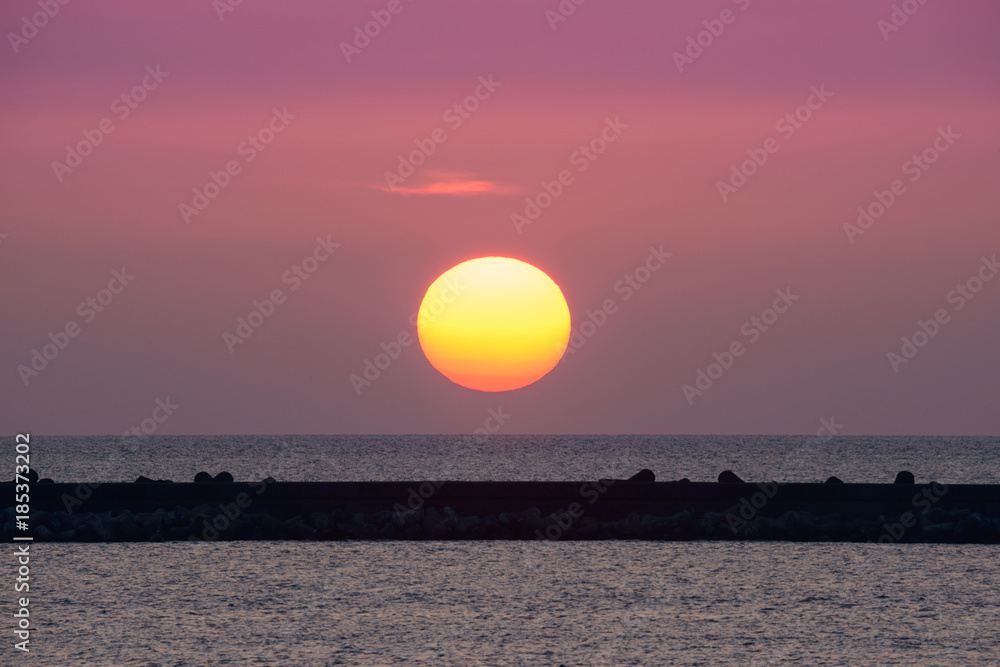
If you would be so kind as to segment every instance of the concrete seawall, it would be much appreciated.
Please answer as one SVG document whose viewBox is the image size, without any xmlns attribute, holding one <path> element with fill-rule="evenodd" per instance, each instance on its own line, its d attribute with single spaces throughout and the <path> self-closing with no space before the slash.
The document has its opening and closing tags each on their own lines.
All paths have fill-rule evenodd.
<svg viewBox="0 0 1000 667">
<path fill-rule="evenodd" d="M 599 481 L 560 482 L 277 482 L 269 480 L 249 483 L 187 483 L 31 484 L 30 531 L 37 541 L 121 541 L 281 539 L 619 539 L 674 540 L 717 539 L 1000 543 L 1000 485 L 731 483 Z M 13 484 L 0 484 L 1 537 L 8 542 L 15 533 Z"/>
</svg>

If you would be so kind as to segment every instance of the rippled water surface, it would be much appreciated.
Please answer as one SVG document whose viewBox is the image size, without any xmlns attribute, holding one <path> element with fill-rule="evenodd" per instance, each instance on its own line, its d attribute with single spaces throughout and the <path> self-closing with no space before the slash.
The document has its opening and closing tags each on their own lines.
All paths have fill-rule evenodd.
<svg viewBox="0 0 1000 667">
<path fill-rule="evenodd" d="M 0 665 L 679 665 L 1000 665 L 1000 550 L 997 546 L 757 543 L 533 542 L 443 542 L 199 543 L 144 544 L 33 544 L 31 598 L 35 633 L 30 657 L 2 649 Z M 816 481 L 835 473 L 846 481 L 889 482 L 900 468 L 911 469 L 921 481 L 1000 483 L 1000 438 L 874 438 L 599 436 L 493 436 L 480 445 L 456 436 L 249 436 L 245 437 L 33 438 L 32 462 L 43 474 L 61 481 L 129 481 L 140 475 L 189 481 L 198 470 L 233 472 L 237 479 L 326 480 L 469 479 L 574 480 L 625 476 L 648 466 L 662 479 L 710 480 L 727 467 L 749 480 Z"/>
<path fill-rule="evenodd" d="M 401 542 L 397 543 L 210 543 L 37 545 L 33 613 L 41 626 L 25 664 L 46 665 L 607 665 L 749 665 L 782 664 L 837 665 L 997 665 L 1000 642 L 1000 572 L 996 547 L 951 545 L 692 543 Z"/>
<path fill-rule="evenodd" d="M 98 437 L 33 437 L 32 461 L 42 474 L 58 481 L 131 481 L 140 475 L 189 482 L 199 470 L 232 472 L 237 480 L 261 479 L 269 474 L 279 481 L 330 481 L 455 479 L 466 480 L 579 480 L 628 476 L 643 468 L 650 468 L 662 479 L 690 478 L 694 481 L 714 481 L 720 471 L 729 468 L 747 480 L 822 481 L 833 474 L 848 482 L 891 482 L 899 469 L 911 469 L 922 482 L 933 479 L 945 483 L 1000 483 L 1000 438 L 934 437 L 679 436 L 544 436 L 496 434 L 479 443 L 469 436 L 158 436 L 144 438 Z"/>
</svg>

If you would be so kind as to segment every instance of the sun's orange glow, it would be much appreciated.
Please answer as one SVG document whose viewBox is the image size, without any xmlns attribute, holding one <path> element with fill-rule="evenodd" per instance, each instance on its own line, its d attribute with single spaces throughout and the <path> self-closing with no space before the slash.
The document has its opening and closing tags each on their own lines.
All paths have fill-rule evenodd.
<svg viewBox="0 0 1000 667">
<path fill-rule="evenodd" d="M 519 260 L 503 257 L 483 257 L 461 263 L 441 275 L 428 289 L 418 311 L 418 337 L 425 355 L 434 367 L 453 382 L 468 388 L 484 391 L 506 391 L 529 385 L 547 374 L 559 361 L 567 345 L 570 333 L 570 313 L 565 299 L 558 285 L 540 269 Z"/>
</svg>

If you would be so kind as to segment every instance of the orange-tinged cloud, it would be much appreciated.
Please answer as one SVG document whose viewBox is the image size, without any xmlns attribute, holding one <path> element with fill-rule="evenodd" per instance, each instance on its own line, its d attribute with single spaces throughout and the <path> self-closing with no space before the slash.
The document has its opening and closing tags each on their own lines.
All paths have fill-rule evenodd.
<svg viewBox="0 0 1000 667">
<path fill-rule="evenodd" d="M 486 194 L 509 194 L 517 191 L 514 187 L 488 180 L 479 180 L 460 175 L 442 175 L 429 182 L 417 185 L 389 187 L 383 186 L 376 186 L 379 190 L 405 195 L 444 195 L 467 196 Z"/>
</svg>

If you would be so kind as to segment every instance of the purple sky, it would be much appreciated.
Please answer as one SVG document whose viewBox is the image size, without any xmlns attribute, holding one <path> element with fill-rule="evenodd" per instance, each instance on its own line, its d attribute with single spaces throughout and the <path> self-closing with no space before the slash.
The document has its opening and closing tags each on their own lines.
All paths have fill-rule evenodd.
<svg viewBox="0 0 1000 667">
<path fill-rule="evenodd" d="M 244 2 L 220 18 L 211 0 L 69 2 L 43 21 L 37 1 L 11 0 L 0 8 L 4 28 L 0 244 L 0 423 L 8 433 L 117 434 L 156 416 L 155 433 L 468 433 L 502 405 L 507 433 L 815 433 L 832 416 L 846 434 L 999 434 L 1000 284 L 990 259 L 1000 254 L 1000 77 L 999 6 L 992 0 L 848 1 L 586 2 L 557 23 L 558 1 Z M 414 343 L 358 393 L 350 380 L 404 331 L 430 282 L 452 265 L 483 254 L 518 257 L 547 271 L 567 296 L 575 328 L 608 298 L 618 307 L 599 330 L 544 379 L 519 391 L 491 394 L 469 391 L 440 376 Z M 574 180 L 530 225 L 512 221 L 564 169 Z M 278 288 L 284 300 L 248 339 L 232 344 L 238 321 Z M 392 20 L 346 61 L 343 46 L 374 13 Z M 393 190 L 385 179 L 419 143 L 435 149 Z M 660 245 L 671 256 L 638 291 L 624 283 Z M 600 154 L 581 152 L 609 123 L 619 129 Z M 859 207 L 880 209 L 875 192 L 889 207 L 865 229 L 855 226 Z M 324 258 L 304 281 L 292 269 L 309 256 Z M 210 202 L 194 196 L 212 179 L 227 184 Z M 43 366 L 39 357 L 51 336 L 66 345 Z M 742 351 L 725 370 L 711 363 L 734 345 Z M 86 302 L 111 297 L 100 313 Z M 90 154 L 67 158 L 68 144 Z M 135 280 L 111 280 L 123 267 Z M 167 397 L 179 408 L 155 409 Z"/>
</svg>

